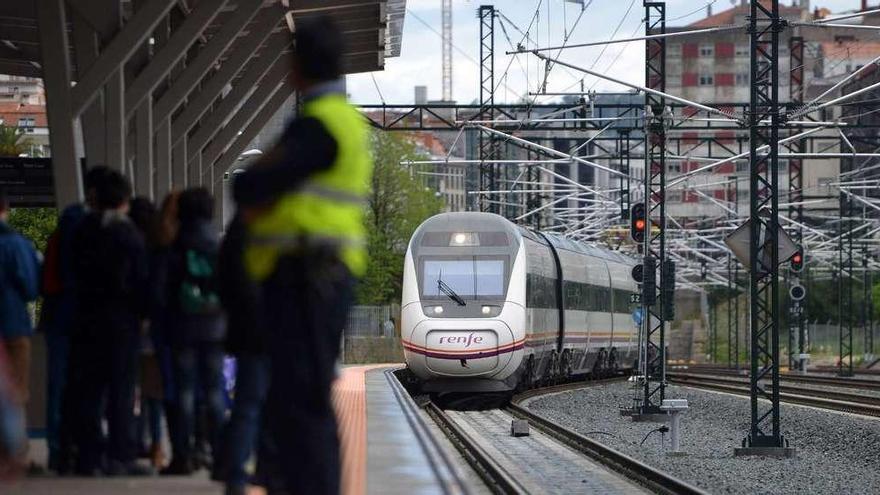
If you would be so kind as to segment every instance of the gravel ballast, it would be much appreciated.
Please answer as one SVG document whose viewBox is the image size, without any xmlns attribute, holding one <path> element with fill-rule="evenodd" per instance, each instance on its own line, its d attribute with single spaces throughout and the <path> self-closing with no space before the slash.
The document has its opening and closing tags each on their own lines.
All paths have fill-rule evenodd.
<svg viewBox="0 0 880 495">
<path fill-rule="evenodd" d="M 690 408 L 683 418 L 682 450 L 688 452 L 684 457 L 666 456 L 662 450 L 660 433 L 652 433 L 640 448 L 639 443 L 659 423 L 637 423 L 619 414 L 619 407 L 631 405 L 632 390 L 628 383 L 616 382 L 533 399 L 524 405 L 537 413 L 713 493 L 742 494 L 866 493 L 880 493 L 880 420 L 786 404 L 781 405 L 782 433 L 797 450 L 796 458 L 734 457 L 733 453 L 749 430 L 749 398 L 673 386 L 667 387 L 666 398 L 687 398 Z"/>
</svg>

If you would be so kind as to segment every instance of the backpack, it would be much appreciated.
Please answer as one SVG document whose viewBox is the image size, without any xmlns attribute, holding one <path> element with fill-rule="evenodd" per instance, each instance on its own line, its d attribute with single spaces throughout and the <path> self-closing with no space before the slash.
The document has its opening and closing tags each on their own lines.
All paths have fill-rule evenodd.
<svg viewBox="0 0 880 495">
<path fill-rule="evenodd" d="M 184 314 L 196 315 L 217 314 L 220 310 L 220 300 L 218 294 L 216 279 L 215 260 L 208 254 L 192 249 L 187 249 L 184 254 L 184 275 L 179 288 L 178 295 L 179 306 Z"/>
</svg>

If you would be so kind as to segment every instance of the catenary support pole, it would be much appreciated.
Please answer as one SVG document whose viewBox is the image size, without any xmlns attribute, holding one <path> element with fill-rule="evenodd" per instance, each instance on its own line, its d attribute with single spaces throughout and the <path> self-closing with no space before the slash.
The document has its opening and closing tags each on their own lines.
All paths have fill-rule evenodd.
<svg viewBox="0 0 880 495">
<path fill-rule="evenodd" d="M 780 427 L 779 392 L 779 305 L 778 282 L 779 255 L 778 246 L 778 143 L 780 109 L 778 104 L 779 74 L 778 53 L 780 32 L 783 28 L 779 15 L 779 1 L 751 0 L 749 23 L 750 49 L 750 100 L 748 120 L 750 156 L 750 254 L 749 267 L 751 355 L 750 372 L 750 431 L 742 443 L 742 448 L 735 449 L 735 455 L 756 455 L 793 456 L 793 449 L 787 449 Z M 762 145 L 769 145 L 769 152 L 761 154 L 757 151 Z"/>
<path fill-rule="evenodd" d="M 646 42 L 646 86 L 661 93 L 646 92 L 646 131 L 645 148 L 646 152 L 644 190 L 647 224 L 643 252 L 645 259 L 645 270 L 655 267 L 660 276 L 655 276 L 659 297 L 651 297 L 657 302 L 651 306 L 644 294 L 642 309 L 645 341 L 646 363 L 641 410 L 641 414 L 656 414 L 660 412 L 659 408 L 665 398 L 666 378 L 665 374 L 666 356 L 665 330 L 666 324 L 666 306 L 663 299 L 672 295 L 661 289 L 667 281 L 663 279 L 663 267 L 666 260 L 666 245 L 665 241 L 666 221 L 665 199 L 666 189 L 666 100 L 658 94 L 665 93 L 665 38 L 656 38 Z M 665 34 L 665 1 L 645 1 L 646 34 Z"/>
<path fill-rule="evenodd" d="M 481 5 L 478 10 L 478 16 L 480 23 L 480 43 L 479 47 L 480 63 L 480 120 L 494 121 L 494 95 L 495 89 L 494 66 L 494 27 L 496 12 L 493 5 Z M 498 158 L 498 138 L 493 134 L 480 130 L 479 139 L 479 160 L 493 160 Z M 479 168 L 479 190 L 497 190 L 499 167 L 490 163 L 482 163 Z M 480 210 L 500 213 L 500 206 L 496 203 L 489 203 L 489 196 L 480 196 Z"/>
</svg>

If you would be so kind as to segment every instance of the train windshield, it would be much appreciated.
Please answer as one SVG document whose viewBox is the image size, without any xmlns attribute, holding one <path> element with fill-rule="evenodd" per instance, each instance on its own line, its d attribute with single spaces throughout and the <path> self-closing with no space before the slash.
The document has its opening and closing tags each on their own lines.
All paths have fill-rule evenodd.
<svg viewBox="0 0 880 495">
<path fill-rule="evenodd" d="M 505 292 L 505 260 L 472 258 L 468 259 L 440 260 L 434 259 L 423 260 L 422 295 L 428 297 L 444 297 L 441 281 L 458 295 L 463 298 L 488 297 L 502 297 Z"/>
</svg>

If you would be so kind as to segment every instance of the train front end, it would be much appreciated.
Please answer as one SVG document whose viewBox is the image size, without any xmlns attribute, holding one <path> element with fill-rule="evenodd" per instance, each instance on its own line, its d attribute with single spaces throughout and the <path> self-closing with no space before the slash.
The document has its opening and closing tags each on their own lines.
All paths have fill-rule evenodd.
<svg viewBox="0 0 880 495">
<path fill-rule="evenodd" d="M 405 260 L 402 296 L 401 336 L 407 365 L 422 382 L 424 392 L 501 392 L 513 389 L 517 383 L 515 373 L 522 360 L 525 332 L 525 303 L 524 260 L 521 237 L 513 224 L 497 215 L 485 213 L 444 213 L 426 220 L 413 235 Z"/>
</svg>

